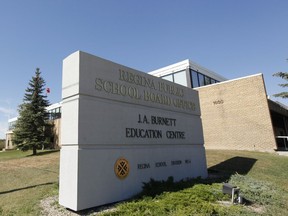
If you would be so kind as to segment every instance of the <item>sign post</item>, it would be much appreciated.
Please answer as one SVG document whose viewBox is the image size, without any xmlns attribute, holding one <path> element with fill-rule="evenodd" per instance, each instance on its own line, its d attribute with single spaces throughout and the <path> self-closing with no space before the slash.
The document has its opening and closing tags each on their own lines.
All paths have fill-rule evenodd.
<svg viewBox="0 0 288 216">
<path fill-rule="evenodd" d="M 206 161 L 200 112 L 198 93 L 193 90 L 107 60 L 79 51 L 67 57 L 63 63 L 61 139 L 62 145 L 60 160 L 60 179 L 59 200 L 60 204 L 75 211 L 127 199 L 140 192 L 143 182 L 148 182 L 152 177 L 156 180 L 165 180 L 172 175 L 176 181 L 184 178 L 207 177 Z"/>
</svg>

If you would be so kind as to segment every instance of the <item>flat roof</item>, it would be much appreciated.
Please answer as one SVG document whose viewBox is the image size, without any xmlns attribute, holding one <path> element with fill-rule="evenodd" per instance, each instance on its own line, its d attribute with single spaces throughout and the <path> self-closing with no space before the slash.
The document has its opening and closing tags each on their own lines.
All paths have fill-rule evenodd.
<svg viewBox="0 0 288 216">
<path fill-rule="evenodd" d="M 206 85 L 194 88 L 194 89 L 198 90 L 196 89 L 204 88 L 214 85 L 219 85 L 231 82 L 238 80 L 244 79 L 256 76 L 263 76 L 263 74 L 261 73 L 257 73 L 259 74 L 255 74 L 242 77 L 233 79 L 227 80 L 217 83 Z"/>
</svg>

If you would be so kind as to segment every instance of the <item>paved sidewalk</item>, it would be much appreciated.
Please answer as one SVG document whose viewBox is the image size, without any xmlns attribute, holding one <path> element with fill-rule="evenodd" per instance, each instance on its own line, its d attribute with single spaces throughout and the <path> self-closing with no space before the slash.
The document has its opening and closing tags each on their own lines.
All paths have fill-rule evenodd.
<svg viewBox="0 0 288 216">
<path fill-rule="evenodd" d="M 284 156 L 288 156 L 288 151 L 277 151 L 276 153 L 279 155 Z"/>
</svg>

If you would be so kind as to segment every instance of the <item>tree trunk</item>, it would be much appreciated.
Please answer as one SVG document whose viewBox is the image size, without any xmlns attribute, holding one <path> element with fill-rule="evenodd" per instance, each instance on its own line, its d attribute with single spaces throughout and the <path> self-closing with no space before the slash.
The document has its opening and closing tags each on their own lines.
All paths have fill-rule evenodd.
<svg viewBox="0 0 288 216">
<path fill-rule="evenodd" d="M 33 155 L 36 155 L 37 154 L 37 150 L 35 146 L 33 148 Z"/>
</svg>

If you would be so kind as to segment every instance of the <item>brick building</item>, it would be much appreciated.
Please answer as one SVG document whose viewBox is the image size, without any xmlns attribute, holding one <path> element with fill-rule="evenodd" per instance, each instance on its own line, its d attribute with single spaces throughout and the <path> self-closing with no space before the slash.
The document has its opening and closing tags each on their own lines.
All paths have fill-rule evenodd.
<svg viewBox="0 0 288 216">
<path fill-rule="evenodd" d="M 199 92 L 200 105 L 203 129 L 205 148 L 210 149 L 252 150 L 261 151 L 288 150 L 287 136 L 288 134 L 288 110 L 286 106 L 268 99 L 267 97 L 263 75 L 259 74 L 254 75 L 232 80 L 228 80 L 217 74 L 189 60 L 187 60 L 150 72 L 150 74 L 160 77 L 185 86 L 193 88 Z M 182 73 L 181 80 L 179 74 Z"/>
<path fill-rule="evenodd" d="M 273 101 L 267 98 L 264 79 L 262 74 L 258 74 L 237 79 L 228 80 L 222 76 L 195 63 L 190 60 L 186 60 L 170 65 L 151 72 L 150 74 L 190 88 L 193 88 L 199 92 L 201 115 L 203 127 L 205 148 L 210 149 L 252 150 L 261 151 L 288 150 L 288 108 L 284 105 Z M 55 147 L 60 147 L 61 104 L 57 103 L 48 108 L 52 120 L 54 124 L 54 136 L 50 143 Z M 18 118 L 9 119 L 9 129 L 6 134 L 6 149 L 10 149 L 14 148 L 11 138 L 13 134 L 13 125 Z"/>
<path fill-rule="evenodd" d="M 202 121 L 204 134 L 205 146 L 208 149 L 226 149 L 247 150 L 272 151 L 276 148 L 275 137 L 271 120 L 267 97 L 262 74 L 258 74 L 252 76 L 240 78 L 240 79 L 226 81 L 218 84 L 205 86 L 197 88 L 200 98 Z"/>
</svg>

